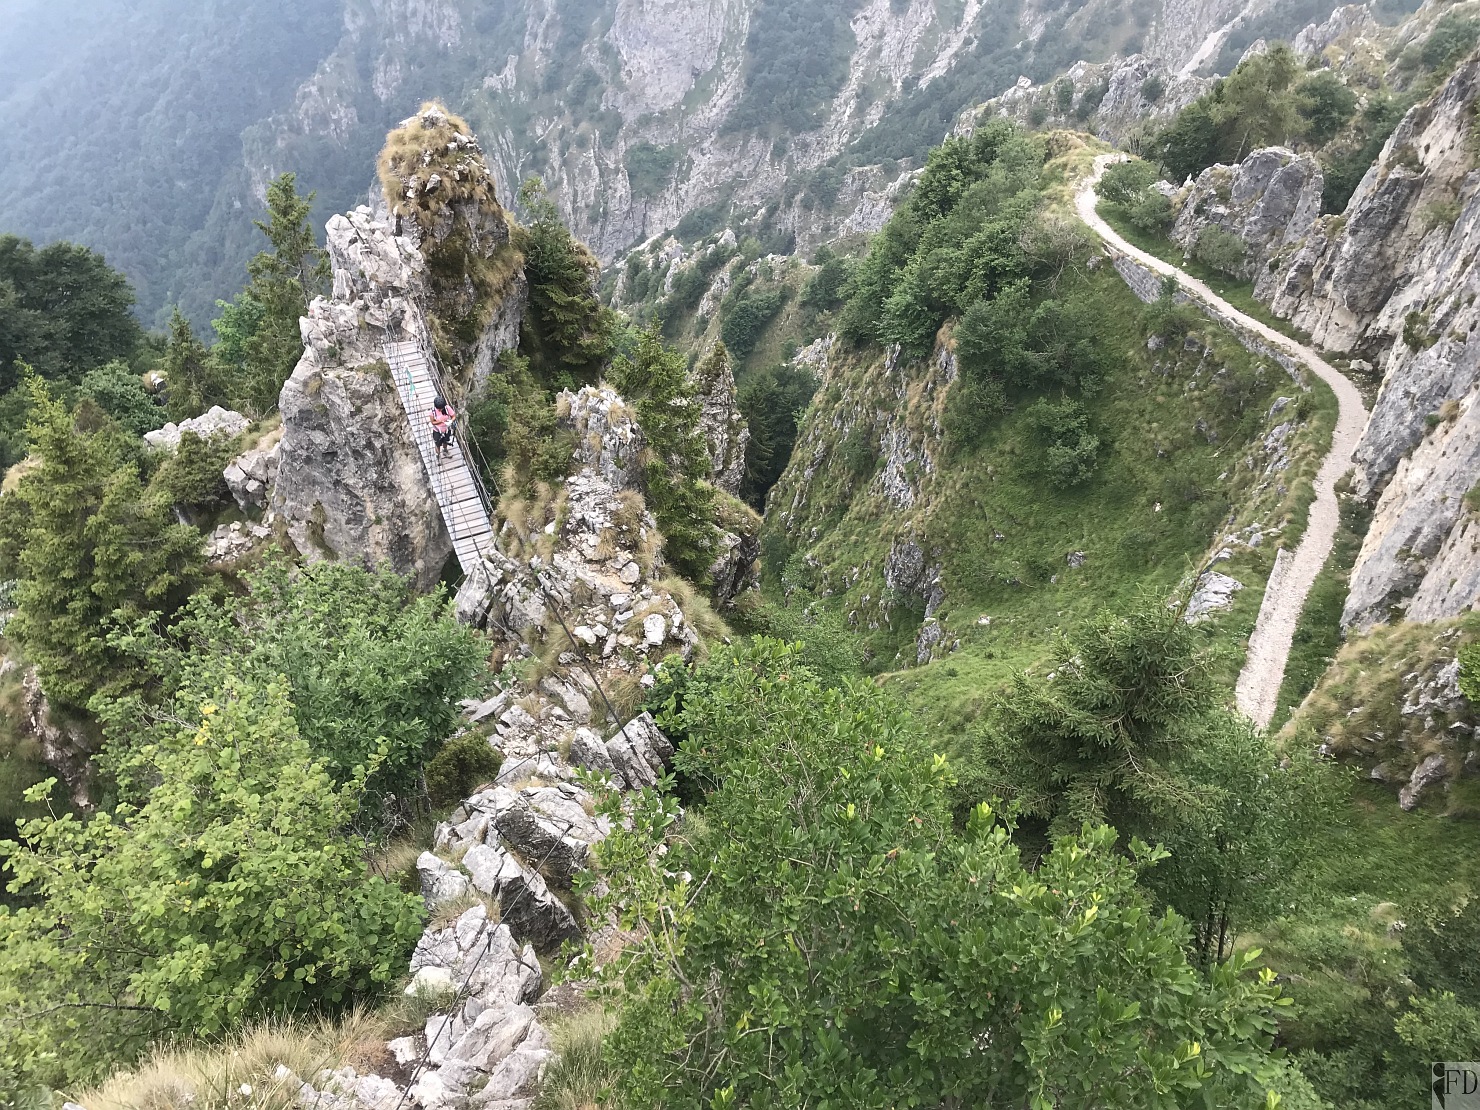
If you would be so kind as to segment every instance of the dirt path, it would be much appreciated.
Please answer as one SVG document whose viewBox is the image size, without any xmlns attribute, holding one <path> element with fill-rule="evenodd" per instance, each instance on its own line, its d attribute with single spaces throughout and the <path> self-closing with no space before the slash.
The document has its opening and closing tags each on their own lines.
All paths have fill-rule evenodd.
<svg viewBox="0 0 1480 1110">
<path fill-rule="evenodd" d="M 1205 285 L 1175 267 L 1125 242 L 1096 212 L 1096 186 L 1106 167 L 1125 156 L 1113 154 L 1097 157 L 1093 175 L 1085 181 L 1075 201 L 1081 218 L 1116 250 L 1157 273 L 1174 276 L 1188 296 L 1231 317 L 1270 344 L 1300 359 L 1335 392 L 1340 409 L 1329 453 L 1323 461 L 1314 482 L 1315 495 L 1304 534 L 1293 553 L 1283 549 L 1276 558 L 1236 690 L 1238 708 L 1263 729 L 1274 716 L 1298 620 L 1313 583 L 1330 554 L 1340 520 L 1334 485 L 1351 466 L 1352 456 L 1369 415 L 1353 382 L 1324 361 L 1316 352 L 1235 309 Z"/>
</svg>

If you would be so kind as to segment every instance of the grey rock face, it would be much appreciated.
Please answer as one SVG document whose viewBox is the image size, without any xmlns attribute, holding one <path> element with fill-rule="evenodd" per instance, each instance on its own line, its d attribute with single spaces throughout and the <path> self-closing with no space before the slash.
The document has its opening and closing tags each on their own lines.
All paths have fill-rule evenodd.
<svg viewBox="0 0 1480 1110">
<path fill-rule="evenodd" d="M 1271 302 L 1273 310 L 1310 334 L 1326 350 L 1381 354 L 1397 336 L 1392 313 L 1383 312 L 1396 297 L 1404 306 L 1421 302 L 1431 279 L 1422 254 L 1448 237 L 1450 229 L 1441 221 L 1434 223 L 1434 206 L 1453 202 L 1471 169 L 1466 141 L 1474 123 L 1469 109 L 1476 97 L 1480 63 L 1472 59 L 1459 66 L 1435 96 L 1411 109 L 1390 138 L 1380 158 L 1363 179 L 1340 221 L 1324 219 L 1321 235 L 1310 237 Z"/>
<path fill-rule="evenodd" d="M 234 521 L 216 527 L 206 539 L 205 552 L 207 564 L 214 567 L 220 567 L 236 562 L 271 541 L 272 531 L 266 525 L 250 522 Z"/>
<path fill-rule="evenodd" d="M 1428 756 L 1415 768 L 1408 783 L 1399 792 L 1400 807 L 1406 811 L 1411 811 L 1416 807 L 1422 794 L 1430 787 L 1444 780 L 1447 776 L 1446 760 L 1443 755 L 1435 753 Z"/>
<path fill-rule="evenodd" d="M 543 981 L 539 963 L 531 946 L 518 946 L 508 925 L 491 923 L 483 905 L 476 905 L 464 912 L 454 923 L 439 930 L 428 930 L 417 944 L 409 964 L 414 977 L 431 968 L 442 971 L 451 987 L 477 1002 L 479 1007 L 530 1001 L 538 997 Z"/>
<path fill-rule="evenodd" d="M 542 951 L 553 952 L 565 941 L 579 936 L 580 931 L 570 910 L 553 894 L 542 876 L 504 848 L 488 844 L 479 844 L 469 848 L 463 859 L 463 865 L 470 873 L 473 887 L 497 899 L 504 924 Z"/>
<path fill-rule="evenodd" d="M 1480 523 L 1464 501 L 1480 473 L 1480 392 L 1477 388 L 1456 405 L 1453 420 L 1440 420 L 1410 455 L 1399 462 L 1381 496 L 1351 578 L 1351 587 L 1343 614 L 1343 626 L 1362 630 L 1402 613 L 1412 620 L 1433 620 L 1457 615 L 1480 602 L 1480 561 L 1474 554 Z"/>
<path fill-rule="evenodd" d="M 1037 86 L 1025 76 L 1011 89 L 968 114 L 956 125 L 955 134 L 970 134 L 979 120 L 995 117 L 1008 118 L 1022 125 L 1062 126 L 1077 129 L 1091 128 L 1098 137 L 1119 146 L 1148 127 L 1167 122 L 1211 87 L 1212 79 L 1177 73 L 1160 60 L 1138 53 L 1122 59 L 1103 63 L 1076 62 L 1060 77 Z M 1076 112 L 1087 94 L 1094 96 L 1103 89 L 1103 97 L 1087 124 Z M 1068 81 L 1073 89 L 1068 111 L 1062 111 L 1057 88 L 1059 80 Z M 1146 93 L 1155 91 L 1159 83 L 1160 94 L 1150 99 Z"/>
<path fill-rule="evenodd" d="M 696 381 L 701 407 L 700 428 L 706 442 L 711 462 L 711 480 L 715 487 L 735 496 L 739 494 L 745 466 L 745 452 L 750 432 L 736 404 L 735 382 L 728 357 L 720 358 L 713 352 L 696 365 Z"/>
<path fill-rule="evenodd" d="M 239 508 L 244 511 L 265 508 L 269 501 L 272 484 L 276 479 L 280 457 L 281 432 L 280 428 L 261 440 L 256 446 L 240 455 L 224 470 L 223 476 Z"/>
<path fill-rule="evenodd" d="M 334 298 L 314 300 L 302 325 L 306 352 L 279 395 L 283 424 L 278 480 L 272 494 L 272 510 L 283 520 L 291 540 L 306 557 L 357 560 L 368 566 L 385 563 L 427 589 L 437 580 L 452 547 L 384 359 L 382 344 L 397 341 L 431 342 L 422 306 L 424 262 L 411 242 L 394 236 L 363 207 L 328 223 L 328 247 L 334 271 Z"/>
<path fill-rule="evenodd" d="M 650 714 L 645 712 L 629 722 L 606 742 L 607 754 L 616 772 L 632 791 L 655 785 L 670 764 L 675 753 L 671 743 L 658 727 Z"/>
<path fill-rule="evenodd" d="M 1371 32 L 1377 25 L 1369 6 L 1365 4 L 1355 4 L 1336 8 L 1324 23 L 1310 25 L 1297 34 L 1291 45 L 1296 52 L 1306 57 L 1318 57 L 1335 44 L 1353 36 Z"/>
<path fill-rule="evenodd" d="M 634 411 L 618 393 L 609 387 L 586 386 L 577 392 L 563 391 L 557 402 L 561 425 L 575 434 L 577 459 L 581 467 L 592 471 L 606 481 L 614 492 L 637 488 L 640 478 L 640 456 L 644 443 Z"/>
<path fill-rule="evenodd" d="M 722 607 L 730 605 L 744 592 L 759 583 L 759 559 L 761 550 L 759 530 L 739 534 L 731 532 L 721 533 L 719 540 L 719 554 L 709 571 L 712 584 L 712 594 L 717 604 Z"/>
<path fill-rule="evenodd" d="M 1280 262 L 1312 232 L 1319 213 L 1324 180 L 1320 165 L 1312 155 L 1297 155 L 1286 148 L 1268 148 L 1253 152 L 1237 166 L 1216 165 L 1203 171 L 1182 200 L 1171 238 L 1191 254 L 1201 236 L 1214 226 L 1239 237 L 1248 252 L 1243 275 L 1256 281 L 1256 296 L 1267 295 L 1280 282 Z"/>
<path fill-rule="evenodd" d="M 20 731 L 38 740 L 43 760 L 54 770 L 65 785 L 73 805 L 83 812 L 91 810 L 92 757 L 96 750 L 96 742 L 85 729 L 58 720 L 54 716 L 36 670 L 33 666 L 27 670 L 22 679 L 22 697 Z M 7 668 L 15 665 L 6 659 Z"/>
<path fill-rule="evenodd" d="M 1183 619 L 1190 624 L 1197 624 L 1232 606 L 1234 594 L 1244 588 L 1242 583 L 1228 575 L 1214 571 L 1203 575 L 1188 603 Z"/>
<path fill-rule="evenodd" d="M 433 908 L 460 897 L 466 892 L 468 885 L 467 876 L 455 867 L 428 851 L 421 853 L 415 864 L 420 878 L 422 895 L 429 907 Z"/>
<path fill-rule="evenodd" d="M 489 814 L 492 825 L 504 842 L 563 888 L 570 889 L 575 877 L 587 864 L 591 846 L 603 839 L 609 831 L 608 821 L 592 816 L 592 798 L 577 786 L 564 784 L 554 787 L 532 787 L 516 792 L 501 787 L 468 800 L 470 807 Z"/>
</svg>

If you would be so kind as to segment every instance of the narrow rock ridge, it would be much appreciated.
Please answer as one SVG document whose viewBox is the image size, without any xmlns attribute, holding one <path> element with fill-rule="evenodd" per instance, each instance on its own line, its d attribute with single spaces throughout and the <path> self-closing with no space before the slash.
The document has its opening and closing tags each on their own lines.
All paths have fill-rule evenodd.
<svg viewBox="0 0 1480 1110">
<path fill-rule="evenodd" d="M 496 779 L 475 791 L 435 830 L 432 846 L 416 860 L 422 891 L 433 917 L 411 957 L 408 993 L 423 998 L 433 1010 L 422 1030 L 387 1045 L 408 1080 L 404 1084 L 343 1069 L 301 1079 L 304 1099 L 328 1098 L 339 1110 L 390 1110 L 398 1102 L 425 1110 L 525 1110 L 554 1052 L 541 1019 L 546 982 L 541 963 L 589 934 L 600 944 L 608 924 L 583 919 L 573 885 L 611 826 L 595 813 L 594 799 L 576 780 L 584 768 L 621 791 L 653 786 L 666 772 L 675 751 L 649 714 L 624 710 L 652 681 L 652 668 L 669 653 L 691 659 L 700 638 L 663 584 L 656 528 L 635 488 L 640 436 L 631 408 L 610 388 L 588 387 L 560 397 L 561 420 L 576 437 L 576 470 L 551 503 L 531 505 L 504 524 L 497 549 L 465 583 L 456 600 L 459 618 L 484 630 L 509 664 L 491 697 L 464 703 L 466 729 L 484 735 L 504 760 Z"/>
</svg>

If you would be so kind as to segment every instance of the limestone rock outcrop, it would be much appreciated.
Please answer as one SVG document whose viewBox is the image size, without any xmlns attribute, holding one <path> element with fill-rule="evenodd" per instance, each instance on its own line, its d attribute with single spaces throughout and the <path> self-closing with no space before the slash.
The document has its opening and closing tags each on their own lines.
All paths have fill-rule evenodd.
<svg viewBox="0 0 1480 1110">
<path fill-rule="evenodd" d="M 1480 98 L 1480 58 L 1460 64 L 1437 91 L 1406 114 L 1340 216 L 1314 216 L 1320 173 L 1285 151 L 1258 151 L 1238 167 L 1215 167 L 1198 178 L 1184 203 L 1175 234 L 1190 246 L 1201 228 L 1215 223 L 1239 234 L 1250 249 L 1249 269 L 1259 298 L 1328 351 L 1348 353 L 1382 369 L 1383 383 L 1356 451 L 1353 491 L 1374 505 L 1373 520 L 1354 570 L 1342 624 L 1356 630 L 1399 617 L 1428 620 L 1455 615 L 1480 603 L 1480 562 L 1470 550 L 1479 534 L 1467 496 L 1480 476 L 1480 425 L 1473 414 L 1480 384 L 1480 345 L 1471 338 L 1480 321 L 1480 273 L 1473 244 L 1480 238 L 1480 174 L 1474 169 L 1475 107 Z M 1335 26 L 1310 32 L 1308 46 L 1317 48 L 1330 32 L 1340 38 L 1351 30 Z M 1343 26 L 1360 17 L 1338 11 L 1332 21 Z"/>
<path fill-rule="evenodd" d="M 1164 124 L 1212 87 L 1212 79 L 1178 72 L 1156 59 L 1140 53 L 1106 63 L 1075 62 L 1060 78 L 1038 85 L 1026 77 L 1020 78 L 1014 87 L 961 117 L 954 132 L 968 135 L 982 120 L 999 117 L 1030 127 L 1090 129 L 1101 139 L 1119 145 L 1150 128 Z"/>
<path fill-rule="evenodd" d="M 745 454 L 750 432 L 736 402 L 735 382 L 728 353 L 718 346 L 696 365 L 694 373 L 701 408 L 700 427 L 706 442 L 711 462 L 711 480 L 715 487 L 733 496 L 738 496 L 745 469 Z"/>
<path fill-rule="evenodd" d="M 270 499 L 272 486 L 276 479 L 280 460 L 281 430 L 280 426 L 265 436 L 254 446 L 237 457 L 225 469 L 223 476 L 239 508 L 244 511 L 266 508 Z"/>
<path fill-rule="evenodd" d="M 392 234 L 365 206 L 328 222 L 327 245 L 334 276 L 332 297 L 315 299 L 302 323 L 305 353 L 279 395 L 283 429 L 271 508 L 300 552 L 309 559 L 357 559 L 369 566 L 385 563 L 424 589 L 436 582 L 452 547 L 382 349 L 387 342 L 410 342 L 431 346 L 431 334 L 423 306 L 425 262 L 410 240 Z"/>
<path fill-rule="evenodd" d="M 511 241 L 511 230 L 480 143 L 467 124 L 437 103 L 429 103 L 390 134 L 378 168 L 390 220 L 397 234 L 406 236 L 426 260 L 425 309 L 438 324 L 436 336 L 453 365 L 445 383 L 457 402 L 482 393 L 499 355 L 517 347 L 527 294 L 522 257 Z"/>
<path fill-rule="evenodd" d="M 1203 171 L 1179 200 L 1180 208 L 1170 237 L 1192 255 L 1202 236 L 1215 227 L 1240 239 L 1247 253 L 1239 276 L 1254 281 L 1256 296 L 1269 296 L 1280 281 L 1285 257 L 1297 249 L 1311 231 L 1319 215 L 1324 181 L 1320 165 L 1312 155 L 1298 155 L 1283 147 L 1256 150 L 1236 166 L 1216 165 Z"/>
<path fill-rule="evenodd" d="M 143 438 L 151 449 L 173 453 L 178 449 L 181 438 L 187 432 L 194 433 L 202 439 L 207 440 L 223 436 L 228 437 L 243 434 L 250 425 L 250 420 L 243 414 L 214 405 L 210 410 L 200 416 L 184 420 L 179 423 L 167 423 L 162 428 L 145 433 Z"/>
<path fill-rule="evenodd" d="M 607 386 L 587 386 L 576 392 L 564 391 L 557 400 L 557 412 L 562 426 L 575 434 L 579 454 L 585 467 L 595 472 L 616 491 L 636 489 L 640 479 L 640 458 L 644 442 L 634 411 L 615 390 Z"/>
</svg>

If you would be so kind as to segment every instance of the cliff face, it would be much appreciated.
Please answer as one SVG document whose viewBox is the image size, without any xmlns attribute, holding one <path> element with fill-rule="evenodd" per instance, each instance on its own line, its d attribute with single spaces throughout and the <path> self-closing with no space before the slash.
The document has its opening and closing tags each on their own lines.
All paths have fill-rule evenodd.
<svg viewBox="0 0 1480 1110">
<path fill-rule="evenodd" d="M 762 5 L 756 0 L 603 0 L 571 8 L 538 0 L 516 0 L 496 10 L 459 0 L 348 0 L 341 42 L 297 92 L 296 103 L 248 135 L 248 156 L 260 187 L 292 151 L 353 147 L 408 108 L 407 97 L 434 91 L 467 115 L 484 141 L 503 194 L 532 173 L 543 177 L 573 231 L 606 262 L 692 213 L 720 203 L 742 212 L 779 204 L 773 218 L 807 246 L 838 233 L 876 230 L 886 213 L 886 197 L 905 168 L 873 156 L 842 167 L 804 204 L 798 186 L 896 111 L 940 100 L 923 118 L 947 119 L 966 104 L 1010 85 L 1038 54 L 1055 55 L 1070 41 L 1099 58 L 1138 44 L 1146 57 L 1115 72 L 1106 98 L 1108 114 L 1129 119 L 1148 75 L 1181 66 L 1211 32 L 1243 8 L 1239 0 L 1155 0 L 1130 13 L 1108 0 L 1091 0 L 1069 13 L 1052 4 L 975 0 L 952 6 L 925 0 L 845 0 L 843 25 L 820 23 L 794 66 L 773 56 L 815 8 L 801 2 Z M 816 80 L 814 104 L 790 115 L 754 74 L 779 65 L 789 86 Z M 1168 108 L 1190 97 L 1197 85 L 1169 76 Z M 923 148 L 938 141 L 946 127 L 934 122 L 918 138 Z M 973 98 L 975 70 L 990 84 Z"/>
<path fill-rule="evenodd" d="M 279 396 L 283 430 L 277 480 L 270 505 L 299 551 L 309 558 L 360 558 L 368 565 L 385 562 L 426 589 L 435 583 L 452 548 L 386 364 L 382 343 L 401 341 L 431 342 L 425 311 L 425 264 L 418 251 L 363 209 L 330 220 L 326 236 L 334 273 L 334 295 L 314 301 L 303 324 L 305 353 Z"/>
<path fill-rule="evenodd" d="M 1137 137 L 1165 123 L 1210 89 L 1212 79 L 1179 72 L 1156 58 L 1137 53 L 1125 59 L 1097 64 L 1078 61 L 1061 78 L 1038 85 L 1025 76 L 1004 94 L 965 114 L 955 131 L 968 134 L 978 119 L 999 116 L 1024 126 L 1061 127 L 1079 130 L 1088 127 L 1100 138 L 1117 145 L 1132 143 Z"/>
<path fill-rule="evenodd" d="M 1300 245 L 1319 215 L 1323 185 L 1323 174 L 1317 160 L 1279 147 L 1254 152 L 1237 166 L 1216 165 L 1203 171 L 1181 199 L 1181 207 L 1170 237 L 1191 255 L 1210 227 L 1238 237 L 1248 252 L 1240 275 L 1254 282 L 1256 296 L 1266 295 L 1279 282 L 1285 257 Z"/>
<path fill-rule="evenodd" d="M 1248 249 L 1257 296 L 1326 350 L 1346 353 L 1381 370 L 1382 384 L 1355 457 L 1354 492 L 1374 504 L 1374 516 L 1354 571 L 1343 624 L 1358 629 L 1402 617 L 1427 621 L 1454 616 L 1480 603 L 1480 562 L 1471 549 L 1478 535 L 1469 494 L 1480 475 L 1480 425 L 1473 414 L 1480 385 L 1480 344 L 1472 339 L 1480 320 L 1480 269 L 1475 265 L 1480 236 L 1480 176 L 1474 108 L 1480 95 L 1480 57 L 1460 65 L 1433 95 L 1410 110 L 1340 216 L 1315 217 L 1308 196 L 1319 191 L 1318 171 L 1292 176 L 1301 161 L 1281 151 L 1258 151 L 1237 167 L 1217 167 L 1205 172 L 1184 198 L 1175 236 L 1189 247 L 1205 227 L 1215 223 L 1239 235 Z"/>
<path fill-rule="evenodd" d="M 509 227 L 477 145 L 456 119 L 430 106 L 392 135 L 381 167 L 391 227 L 365 206 L 328 221 L 327 242 L 334 278 L 332 296 L 315 300 L 302 324 L 305 353 L 281 392 L 282 436 L 270 507 L 296 548 L 308 558 L 353 558 L 370 565 L 384 563 L 425 589 L 436 583 L 452 547 L 385 358 L 384 344 L 407 341 L 440 353 L 446 386 L 459 404 L 481 391 L 500 353 L 517 345 L 524 306 L 522 261 L 509 243 Z"/>
</svg>

